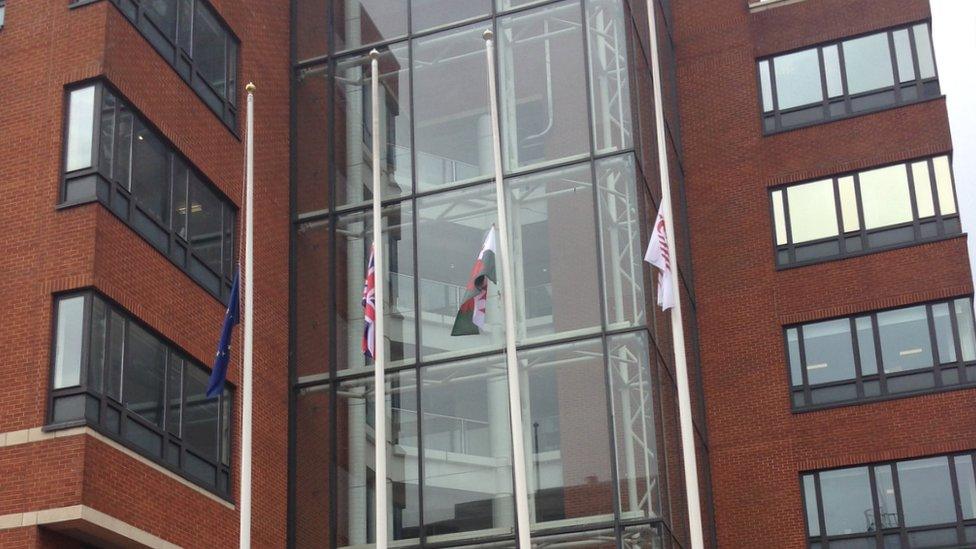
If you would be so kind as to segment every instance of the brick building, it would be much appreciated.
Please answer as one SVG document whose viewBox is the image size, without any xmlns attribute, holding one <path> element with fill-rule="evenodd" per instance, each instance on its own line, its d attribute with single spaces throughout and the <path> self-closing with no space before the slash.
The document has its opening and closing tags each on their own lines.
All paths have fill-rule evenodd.
<svg viewBox="0 0 976 549">
<path fill-rule="evenodd" d="M 224 547 L 237 543 L 240 454 L 239 362 L 235 357 L 223 395 L 205 397 L 210 365 L 240 249 L 245 82 L 256 82 L 255 191 L 254 547 L 370 547 L 377 540 L 373 363 L 361 353 L 363 280 L 372 238 L 372 160 L 380 155 L 385 261 L 386 376 L 387 537 L 390 547 L 516 547 L 517 518 L 527 519 L 534 547 L 690 547 L 670 317 L 655 306 L 658 279 L 642 258 L 666 178 L 674 199 L 679 276 L 706 547 L 976 547 L 975 423 L 976 341 L 971 275 L 955 198 L 947 115 L 934 60 L 928 0 L 8 0 L 0 4 L 0 225 L 4 230 L 0 373 L 7 385 L 0 407 L 0 547 Z M 472 263 L 497 216 L 484 30 L 494 30 L 501 151 L 513 265 L 522 438 L 513 436 L 499 285 L 489 288 L 486 328 L 479 335 L 450 335 Z M 380 150 L 373 150 L 368 51 L 379 50 Z M 513 447 L 524 450 L 525 485 L 515 486 Z M 517 488 L 527 491 L 527 516 L 518 517 Z M 662 78 L 650 77 L 655 41 Z"/>
</svg>

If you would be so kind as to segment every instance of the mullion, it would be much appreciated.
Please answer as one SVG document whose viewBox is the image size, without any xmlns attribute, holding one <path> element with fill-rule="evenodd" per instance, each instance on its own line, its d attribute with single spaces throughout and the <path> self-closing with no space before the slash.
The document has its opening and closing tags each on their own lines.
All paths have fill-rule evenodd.
<svg viewBox="0 0 976 549">
<path fill-rule="evenodd" d="M 802 325 L 800 326 L 796 326 L 801 367 L 801 374 L 803 385 L 804 399 L 807 405 L 812 405 L 812 393 L 807 370 L 807 364 Z"/>
<path fill-rule="evenodd" d="M 930 342 L 934 376 L 936 389 L 943 387 L 941 369 L 941 354 L 938 345 L 938 339 L 935 327 L 933 304 L 930 303 L 925 305 L 926 319 Z M 949 305 L 945 301 L 939 304 L 944 304 Z"/>
<path fill-rule="evenodd" d="M 937 225 L 937 234 L 941 235 L 945 235 L 944 218 L 941 206 L 933 159 L 926 159 L 926 171 L 929 177 L 929 183 L 933 199 L 933 210 L 935 214 L 935 218 Z M 911 172 L 914 170 L 908 170 Z M 954 188 L 954 184 L 951 186 Z"/>
<path fill-rule="evenodd" d="M 962 335 L 960 331 L 955 304 L 957 299 L 952 299 L 947 302 L 949 311 L 950 323 L 953 340 L 953 344 L 956 355 L 956 367 L 958 374 L 958 384 L 965 385 L 967 381 L 966 363 L 962 352 L 961 343 Z"/>
<path fill-rule="evenodd" d="M 921 231 L 920 218 L 917 199 L 914 182 L 914 175 L 911 166 L 912 162 L 905 162 L 901 164 L 904 168 L 906 173 L 909 193 L 910 207 L 912 214 L 912 220 L 913 232 L 915 241 L 921 241 Z"/>
<path fill-rule="evenodd" d="M 880 504 L 875 470 L 877 466 L 868 466 L 869 482 L 872 501 L 873 512 L 875 523 L 875 528 L 876 548 L 883 549 L 883 524 L 880 509 Z"/>
<path fill-rule="evenodd" d="M 965 532 L 960 489 L 958 482 L 955 460 L 958 455 L 947 456 L 948 469 L 956 519 L 956 529 L 957 541 L 965 539 Z"/>
<path fill-rule="evenodd" d="M 894 31 L 887 31 L 885 34 L 886 41 L 888 45 L 890 61 L 891 61 L 895 99 L 895 104 L 903 104 L 903 99 L 901 85 L 901 81 L 894 40 Z M 908 32 L 911 33 L 910 27 Z"/>
</svg>

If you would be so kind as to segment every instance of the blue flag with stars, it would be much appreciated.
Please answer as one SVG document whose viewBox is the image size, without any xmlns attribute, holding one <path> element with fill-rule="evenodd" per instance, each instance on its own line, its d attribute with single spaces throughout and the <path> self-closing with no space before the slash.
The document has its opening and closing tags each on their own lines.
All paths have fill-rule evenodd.
<svg viewBox="0 0 976 549">
<path fill-rule="evenodd" d="M 230 347 L 233 331 L 233 327 L 239 323 L 240 319 L 239 292 L 239 268 L 235 269 L 228 307 L 226 312 L 216 355 L 206 394 L 207 397 L 214 397 L 219 395 L 223 392 L 230 356 Z"/>
</svg>

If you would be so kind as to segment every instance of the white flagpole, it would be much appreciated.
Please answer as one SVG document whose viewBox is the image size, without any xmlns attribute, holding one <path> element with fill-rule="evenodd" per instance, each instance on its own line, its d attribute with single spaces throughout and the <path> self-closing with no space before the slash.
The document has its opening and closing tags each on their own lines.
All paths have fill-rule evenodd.
<svg viewBox="0 0 976 549">
<path fill-rule="evenodd" d="M 650 41 L 658 159 L 661 189 L 661 205 L 664 215 L 668 243 L 673 273 L 671 277 L 674 306 L 670 309 L 673 346 L 675 355 L 674 359 L 678 390 L 679 418 L 690 535 L 692 549 L 703 549 L 704 545 L 693 422 L 687 367 L 677 254 L 678 250 L 675 240 L 669 171 L 664 123 L 663 96 L 654 0 L 647 0 L 647 6 Z"/>
<path fill-rule="evenodd" d="M 499 251 L 505 324 L 506 353 L 508 377 L 510 418 L 513 447 L 513 464 L 518 546 L 524 549 L 531 548 L 524 442 L 520 393 L 520 381 L 516 349 L 516 338 L 513 278 L 509 249 L 507 219 L 502 164 L 499 122 L 497 107 L 497 86 L 494 60 L 493 33 L 490 29 L 483 32 L 485 43 L 488 73 L 489 94 L 499 235 Z"/>
<path fill-rule="evenodd" d="M 253 298 L 254 294 L 253 277 L 253 223 L 254 165 L 253 161 L 254 139 L 254 125 L 253 121 L 255 85 L 250 83 L 246 86 L 247 100 L 246 158 L 245 187 L 245 216 L 244 275 L 243 279 L 244 295 L 241 305 L 243 309 L 243 361 L 241 386 L 242 394 L 241 477 L 240 500 L 240 549 L 249 549 L 251 545 L 251 495 L 252 447 L 253 353 Z"/>
<path fill-rule="evenodd" d="M 374 329 L 375 341 L 374 372 L 374 442 L 375 454 L 374 458 L 375 482 L 375 549 L 387 549 L 387 479 L 385 373 L 384 293 L 385 275 L 383 254 L 382 217 L 380 126 L 379 51 L 373 48 L 368 55 L 371 61 L 371 101 L 372 135 L 371 145 L 373 181 L 372 188 L 372 203 L 375 313 Z"/>
</svg>

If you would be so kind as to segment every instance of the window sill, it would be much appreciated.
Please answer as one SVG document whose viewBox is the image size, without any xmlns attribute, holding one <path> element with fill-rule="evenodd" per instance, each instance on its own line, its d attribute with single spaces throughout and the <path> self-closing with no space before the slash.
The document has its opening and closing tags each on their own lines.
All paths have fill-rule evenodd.
<svg viewBox="0 0 976 549">
<path fill-rule="evenodd" d="M 748 4 L 749 13 L 757 13 L 772 8 L 779 7 L 804 1 L 805 0 L 759 0 Z"/>
</svg>

